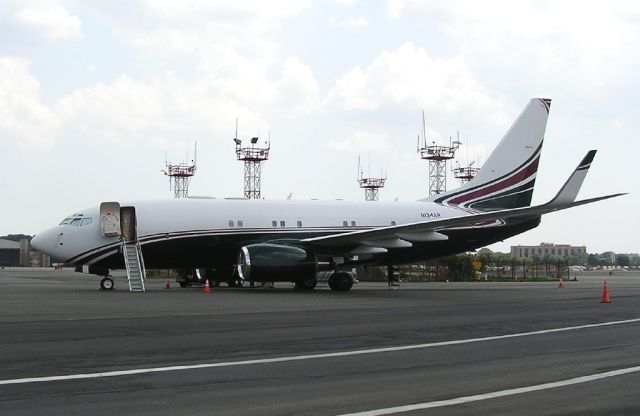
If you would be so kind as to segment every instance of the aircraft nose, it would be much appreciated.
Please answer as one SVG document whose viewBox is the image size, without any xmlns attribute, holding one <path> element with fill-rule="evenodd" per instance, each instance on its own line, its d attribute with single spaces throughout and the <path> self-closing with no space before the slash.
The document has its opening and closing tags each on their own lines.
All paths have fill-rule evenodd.
<svg viewBox="0 0 640 416">
<path fill-rule="evenodd" d="M 31 246 L 41 253 L 47 254 L 51 256 L 56 247 L 56 242 L 57 234 L 54 229 L 48 229 L 34 236 L 31 240 Z"/>
<path fill-rule="evenodd" d="M 38 251 L 41 251 L 42 253 L 42 239 L 40 236 L 40 234 L 36 234 L 31 240 L 30 245 Z"/>
</svg>

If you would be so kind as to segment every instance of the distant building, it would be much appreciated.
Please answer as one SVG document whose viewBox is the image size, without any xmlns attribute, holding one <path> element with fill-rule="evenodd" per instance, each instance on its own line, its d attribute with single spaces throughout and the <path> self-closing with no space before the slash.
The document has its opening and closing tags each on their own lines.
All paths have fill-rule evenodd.
<svg viewBox="0 0 640 416">
<path fill-rule="evenodd" d="M 0 239 L 0 266 L 4 267 L 19 266 L 20 264 L 20 243 L 8 240 Z"/>
<path fill-rule="evenodd" d="M 43 253 L 39 252 L 31 247 L 29 239 L 25 238 L 20 240 L 20 243 L 16 243 L 19 247 L 19 265 L 23 267 L 50 267 L 50 257 Z"/>
<path fill-rule="evenodd" d="M 601 254 L 600 257 L 609 261 L 610 263 L 615 265 L 616 263 L 616 253 L 611 251 L 608 251 Z"/>
<path fill-rule="evenodd" d="M 572 246 L 567 244 L 542 243 L 537 246 L 511 246 L 511 258 L 522 257 L 531 258 L 538 257 L 541 259 L 547 256 L 557 256 L 564 257 L 577 256 L 581 257 L 587 255 L 586 246 Z"/>
</svg>

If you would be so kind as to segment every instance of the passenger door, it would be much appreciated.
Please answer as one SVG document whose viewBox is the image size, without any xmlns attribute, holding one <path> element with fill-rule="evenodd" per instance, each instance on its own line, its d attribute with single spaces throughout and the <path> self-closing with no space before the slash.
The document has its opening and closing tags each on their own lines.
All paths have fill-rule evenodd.
<svg viewBox="0 0 640 416">
<path fill-rule="evenodd" d="M 126 242 L 134 242 L 137 240 L 136 219 L 135 207 L 129 206 L 127 207 L 123 207 L 120 209 L 121 219 L 121 232 L 123 237 Z"/>
<path fill-rule="evenodd" d="M 101 231 L 102 235 L 108 237 L 121 235 L 120 210 L 120 204 L 117 202 L 103 202 L 100 206 L 100 213 Z"/>
</svg>

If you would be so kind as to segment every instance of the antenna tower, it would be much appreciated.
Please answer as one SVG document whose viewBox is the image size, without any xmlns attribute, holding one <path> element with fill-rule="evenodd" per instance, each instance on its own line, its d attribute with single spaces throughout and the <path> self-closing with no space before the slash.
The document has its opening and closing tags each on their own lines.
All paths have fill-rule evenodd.
<svg viewBox="0 0 640 416">
<path fill-rule="evenodd" d="M 377 201 L 379 196 L 379 189 L 384 187 L 387 176 L 385 172 L 384 177 L 375 178 L 373 177 L 364 177 L 363 173 L 361 169 L 360 160 L 360 156 L 358 159 L 358 182 L 360 187 L 365 190 L 365 201 Z"/>
<path fill-rule="evenodd" d="M 456 168 L 452 169 L 454 174 L 455 178 L 460 180 L 462 184 L 467 182 L 474 178 L 480 169 L 476 167 L 474 167 L 475 161 L 472 161 L 469 165 L 461 167 L 462 166 L 457 166 Z"/>
<path fill-rule="evenodd" d="M 174 193 L 174 198 L 188 198 L 188 192 L 190 179 L 194 176 L 196 171 L 197 149 L 197 141 L 194 144 L 194 158 L 191 162 L 191 164 L 184 162 L 177 164 L 172 164 L 167 161 L 165 161 L 166 170 L 162 170 L 162 173 L 169 177 L 170 189 L 173 189 Z"/>
<path fill-rule="evenodd" d="M 260 199 L 261 195 L 261 163 L 269 159 L 270 143 L 270 133 L 268 141 L 265 141 L 264 146 L 258 145 L 259 137 L 254 137 L 250 139 L 251 145 L 243 147 L 242 142 L 238 137 L 238 123 L 236 118 L 236 132 L 234 140 L 237 159 L 244 162 L 244 197 L 248 199 Z"/>
<path fill-rule="evenodd" d="M 426 124 L 423 110 L 422 140 L 423 144 L 421 147 L 421 143 L 420 134 L 418 137 L 417 152 L 423 160 L 428 160 L 429 164 L 429 196 L 437 195 L 446 191 L 446 165 L 447 161 L 453 159 L 456 151 L 460 146 L 459 135 L 457 140 L 452 142 L 450 138 L 449 146 L 436 145 L 434 140 L 431 145 L 427 146 L 426 133 Z"/>
</svg>

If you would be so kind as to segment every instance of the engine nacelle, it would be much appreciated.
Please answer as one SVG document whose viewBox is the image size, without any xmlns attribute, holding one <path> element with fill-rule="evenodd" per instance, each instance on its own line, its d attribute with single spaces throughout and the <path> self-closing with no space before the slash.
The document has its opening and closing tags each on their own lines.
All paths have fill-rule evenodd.
<svg viewBox="0 0 640 416">
<path fill-rule="evenodd" d="M 238 257 L 238 272 L 242 280 L 258 282 L 298 282 L 307 279 L 315 279 L 317 260 L 313 250 L 294 246 L 265 243 L 259 243 L 244 246 L 240 249 Z"/>
</svg>

